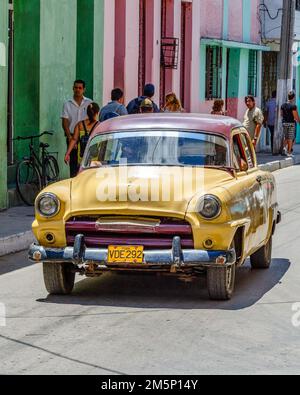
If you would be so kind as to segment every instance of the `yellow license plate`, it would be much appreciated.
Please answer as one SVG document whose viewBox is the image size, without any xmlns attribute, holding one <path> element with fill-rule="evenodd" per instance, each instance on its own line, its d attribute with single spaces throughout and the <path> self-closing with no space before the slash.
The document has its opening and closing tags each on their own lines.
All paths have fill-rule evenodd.
<svg viewBox="0 0 300 395">
<path fill-rule="evenodd" d="M 108 263 L 110 264 L 121 263 L 142 264 L 143 262 L 143 257 L 144 247 L 142 246 L 109 246 L 108 251 Z"/>
</svg>

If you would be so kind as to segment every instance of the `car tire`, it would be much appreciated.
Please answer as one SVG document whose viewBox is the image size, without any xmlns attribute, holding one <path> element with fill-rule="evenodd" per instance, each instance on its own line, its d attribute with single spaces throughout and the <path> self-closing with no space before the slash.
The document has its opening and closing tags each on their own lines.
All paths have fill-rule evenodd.
<svg viewBox="0 0 300 395">
<path fill-rule="evenodd" d="M 207 273 L 207 284 L 209 296 L 211 300 L 218 300 L 223 301 L 230 300 L 233 294 L 234 290 L 235 284 L 236 264 L 226 267 L 214 267 L 208 268 Z"/>
<path fill-rule="evenodd" d="M 67 295 L 71 293 L 74 287 L 75 279 L 75 271 L 71 270 L 75 267 L 69 263 L 50 263 L 46 262 L 48 263 L 43 263 L 43 270 L 44 280 L 45 286 L 50 295 Z"/>
<path fill-rule="evenodd" d="M 271 236 L 267 244 L 261 248 L 255 253 L 250 257 L 251 265 L 253 269 L 269 269 L 271 264 L 272 258 L 272 238 Z"/>
</svg>

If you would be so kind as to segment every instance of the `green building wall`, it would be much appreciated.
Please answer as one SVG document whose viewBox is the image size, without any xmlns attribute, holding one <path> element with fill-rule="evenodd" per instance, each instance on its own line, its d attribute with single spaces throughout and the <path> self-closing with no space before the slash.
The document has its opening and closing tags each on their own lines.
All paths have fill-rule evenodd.
<svg viewBox="0 0 300 395">
<path fill-rule="evenodd" d="M 86 96 L 90 97 L 102 105 L 103 75 L 103 34 L 104 0 L 14 0 L 15 22 L 14 87 L 14 136 L 26 136 L 46 130 L 55 130 L 55 136 L 46 136 L 41 139 L 50 144 L 50 151 L 58 152 L 58 156 L 61 178 L 69 178 L 69 168 L 64 163 L 64 157 L 66 150 L 66 143 L 60 117 L 64 101 L 73 96 L 72 88 L 74 80 L 78 78 L 83 79 L 87 82 L 87 89 Z M 28 142 L 23 142 L 14 145 L 15 161 L 21 159 L 28 151 Z M 3 4 L 6 0 L 0 0 Z"/>
<path fill-rule="evenodd" d="M 86 92 L 86 96 L 97 102 L 101 107 L 103 104 L 103 54 L 104 18 L 104 0 L 77 0 L 77 51 L 76 78 L 85 80 L 87 85 Z"/>
<path fill-rule="evenodd" d="M 229 53 L 228 78 L 228 97 L 231 98 L 238 98 L 239 96 L 239 87 L 240 79 L 239 81 L 240 63 L 240 49 L 235 49 L 231 48 Z"/>
<path fill-rule="evenodd" d="M 0 85 L 1 89 L 0 102 L 0 210 L 7 207 L 7 142 L 6 144 L 7 136 L 7 31 L 8 27 L 7 25 L 8 17 L 7 0 L 0 0 L 0 43 L 1 47 L 0 52 Z"/>
<path fill-rule="evenodd" d="M 93 55 L 94 47 L 93 49 L 94 26 L 94 0 L 77 0 L 77 44 L 76 48 L 77 52 L 76 57 L 77 61 L 76 68 L 76 73 L 77 79 L 82 79 L 86 81 L 86 96 L 92 98 L 93 96 L 93 88 L 94 84 L 92 78 L 94 71 L 94 66 L 93 61 L 86 62 L 86 59 L 93 59 Z"/>
<path fill-rule="evenodd" d="M 21 136 L 38 135 L 39 129 L 39 76 L 40 42 L 40 0 L 14 0 L 14 86 L 14 137 Z M 14 157 L 15 161 L 19 160 L 24 156 L 28 155 L 28 142 L 24 141 L 14 142 Z"/>
<path fill-rule="evenodd" d="M 66 142 L 62 128 L 60 118 L 64 101 L 71 97 L 73 82 L 76 76 L 76 23 L 77 11 L 74 0 L 40 0 L 40 72 L 39 76 L 40 92 L 40 101 L 39 105 L 40 121 L 40 130 L 54 130 L 55 135 L 42 139 L 50 144 L 50 151 L 58 151 L 58 157 L 61 177 L 66 179 L 69 175 L 69 169 L 64 163 L 64 155 L 66 151 Z"/>
</svg>

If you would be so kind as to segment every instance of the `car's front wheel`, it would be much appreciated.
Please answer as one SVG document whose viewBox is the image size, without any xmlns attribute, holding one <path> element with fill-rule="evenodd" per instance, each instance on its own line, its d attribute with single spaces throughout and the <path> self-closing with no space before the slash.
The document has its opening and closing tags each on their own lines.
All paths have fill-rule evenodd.
<svg viewBox="0 0 300 395">
<path fill-rule="evenodd" d="M 75 277 L 75 273 L 73 265 L 70 263 L 50 263 L 46 262 L 48 263 L 43 263 L 43 269 L 44 281 L 47 291 L 52 295 L 67 295 L 71 293 L 74 287 Z"/>
<path fill-rule="evenodd" d="M 211 300 L 230 300 L 232 296 L 234 291 L 235 283 L 236 265 L 234 264 L 227 267 L 214 267 L 208 268 L 207 273 L 207 282 L 208 292 Z"/>
<path fill-rule="evenodd" d="M 272 238 L 271 236 L 267 244 L 261 248 L 255 253 L 250 257 L 252 269 L 269 269 L 271 264 L 272 258 Z"/>
</svg>

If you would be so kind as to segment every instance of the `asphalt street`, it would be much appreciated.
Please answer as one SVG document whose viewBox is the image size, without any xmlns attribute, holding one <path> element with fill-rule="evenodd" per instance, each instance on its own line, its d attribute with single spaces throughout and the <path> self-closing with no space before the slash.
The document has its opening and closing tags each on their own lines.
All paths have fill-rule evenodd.
<svg viewBox="0 0 300 395">
<path fill-rule="evenodd" d="M 0 374 L 214 374 L 300 374 L 300 315 L 295 310 L 300 308 L 300 276 L 300 256 L 299 251 L 300 229 L 300 165 L 276 173 L 280 206 L 284 218 L 274 239 L 272 268 L 267 271 L 251 270 L 249 263 L 238 271 L 235 296 L 228 302 L 213 302 L 208 299 L 204 278 L 190 285 L 171 278 L 148 276 L 134 276 L 109 274 L 97 279 L 78 278 L 74 292 L 71 296 L 63 297 L 48 296 L 43 283 L 42 266 L 29 264 L 25 252 L 0 258 L 0 305 L 6 309 L 6 326 L 0 326 Z"/>
</svg>

